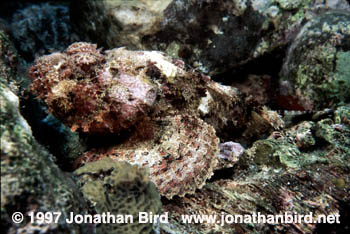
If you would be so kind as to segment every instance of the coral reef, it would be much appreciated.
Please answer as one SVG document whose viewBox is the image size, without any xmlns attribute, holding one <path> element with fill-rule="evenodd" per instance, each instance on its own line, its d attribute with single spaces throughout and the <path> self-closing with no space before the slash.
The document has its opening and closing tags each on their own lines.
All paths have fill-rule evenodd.
<svg viewBox="0 0 350 234">
<path fill-rule="evenodd" d="M 291 233 L 347 233 L 350 228 L 350 129 L 349 63 L 350 59 L 350 2 L 346 0 L 163 0 L 113 0 L 63 0 L 42 4 L 43 0 L 0 2 L 0 48 L 1 226 L 5 233 Z M 71 212 L 96 218 L 96 214 L 117 214 L 118 223 L 66 224 L 65 219 Z M 285 213 L 296 215 L 334 215 L 340 223 L 282 222 Z M 30 222 L 28 212 L 62 212 L 62 218 L 56 223 Z M 166 212 L 168 222 L 160 223 L 159 216 L 146 223 L 139 222 L 140 212 L 156 215 Z M 11 216 L 16 210 L 25 214 L 23 223 L 12 223 Z M 256 223 L 253 216 L 258 214 L 269 215 L 267 223 Z M 71 43 L 77 40 L 72 27 L 84 42 Z M 125 215 L 132 216 L 133 222 L 125 222 Z M 186 222 L 184 215 L 191 215 L 192 222 Z M 243 218 L 241 223 L 235 214 Z"/>
<path fill-rule="evenodd" d="M 5 78 L 10 75 L 8 74 L 14 73 L 9 69 L 15 70 L 17 66 L 18 60 L 17 56 L 17 52 L 14 47 L 12 43 L 9 39 L 7 34 L 2 30 L 0 30 L 0 52 L 1 58 L 0 63 L 1 61 L 1 67 L 0 74 Z"/>
<path fill-rule="evenodd" d="M 1 152 L 1 225 L 3 233 L 93 233 L 92 228 L 87 224 L 67 224 L 64 217 L 68 217 L 71 211 L 77 214 L 86 214 L 87 210 L 87 206 L 74 182 L 57 167 L 53 161 L 53 157 L 41 146 L 37 143 L 31 133 L 31 129 L 19 112 L 19 99 L 8 87 L 0 82 L 0 92 Z M 51 222 L 46 223 L 32 222 L 27 214 L 30 212 L 61 212 L 62 216 L 57 223 Z M 14 212 L 22 212 L 24 215 L 24 222 L 16 224 L 12 221 L 11 217 Z"/>
<path fill-rule="evenodd" d="M 350 109 L 349 105 L 345 106 L 340 106 L 340 107 L 336 109 L 335 114 L 335 124 L 345 124 L 350 125 Z"/>
<path fill-rule="evenodd" d="M 91 214 L 101 214 L 104 212 L 110 212 L 115 215 L 133 215 L 133 222 L 115 223 L 111 223 L 100 225 L 96 228 L 96 233 L 104 234 L 111 233 L 152 233 L 153 225 L 151 222 L 143 223 L 138 222 L 139 216 L 139 212 L 146 212 L 155 215 L 159 214 L 161 209 L 161 203 L 159 195 L 154 184 L 149 180 L 147 171 L 136 166 L 132 166 L 125 162 L 115 162 L 109 158 L 104 158 L 96 162 L 91 162 L 80 168 L 74 172 L 84 197 L 88 202 Z"/>
<path fill-rule="evenodd" d="M 309 149 L 315 146 L 316 142 L 316 141 L 312 133 L 315 132 L 316 127 L 314 122 L 308 121 L 303 121 L 305 122 L 300 123 L 295 126 L 292 127 L 289 134 L 288 133 L 287 137 L 290 135 L 299 149 Z"/>
<path fill-rule="evenodd" d="M 215 136 L 215 131 L 212 127 L 194 116 L 182 115 L 164 117 L 148 123 L 140 123 L 147 126 L 137 126 L 145 132 L 135 132 L 127 141 L 120 145 L 117 145 L 105 150 L 94 150 L 86 153 L 77 161 L 77 165 L 92 161 L 98 160 L 104 157 L 109 157 L 117 161 L 126 161 L 130 163 L 149 168 L 151 176 L 151 180 L 156 184 L 161 194 L 169 199 L 176 195 L 183 196 L 186 194 L 194 193 L 197 188 L 201 188 L 204 184 L 212 175 L 218 161 L 217 159 L 219 139 Z"/>
<path fill-rule="evenodd" d="M 350 33 L 350 19 L 349 12 L 345 11 L 330 11 L 316 17 L 304 26 L 289 49 L 288 54 L 281 73 L 282 78 L 280 82 L 280 104 L 283 108 L 305 110 L 319 110 L 323 108 L 336 107 L 337 105 L 346 103 L 350 101 L 349 88 L 350 90 L 350 72 L 349 68 L 350 56 L 349 49 L 350 43 L 349 39 Z"/>
<path fill-rule="evenodd" d="M 17 11 L 17 12 L 12 15 L 10 31 L 19 52 L 26 60 L 33 60 L 37 56 L 52 52 L 56 50 L 64 49 L 76 39 L 74 35 L 71 32 L 69 20 L 69 8 L 64 5 L 58 5 L 46 3 L 42 3 L 37 5 L 33 4 Z"/>
<path fill-rule="evenodd" d="M 273 168 L 290 167 L 292 168 L 299 167 L 302 165 L 304 158 L 301 154 L 297 146 L 289 142 L 282 141 L 273 139 L 263 140 L 259 140 L 254 143 L 253 146 L 246 151 L 246 155 L 257 165 L 268 165 Z M 250 160 L 246 160 L 246 163 L 250 162 Z"/>
<path fill-rule="evenodd" d="M 332 119 L 326 117 L 316 121 L 303 121 L 296 125 L 286 130 L 281 131 L 278 137 L 272 136 L 268 139 L 256 141 L 250 149 L 246 150 L 246 155 L 250 160 L 244 159 L 247 164 L 251 162 L 255 164 L 268 165 L 277 167 L 281 167 L 283 165 L 290 168 L 298 168 L 317 162 L 318 160 L 322 162 L 326 159 L 337 165 L 342 160 L 349 160 L 348 156 L 350 155 L 349 124 L 336 124 L 335 121 L 339 120 L 339 113 L 343 113 L 349 110 L 349 106 L 341 106 L 336 111 Z M 331 157 L 332 154 L 334 158 Z"/>
</svg>

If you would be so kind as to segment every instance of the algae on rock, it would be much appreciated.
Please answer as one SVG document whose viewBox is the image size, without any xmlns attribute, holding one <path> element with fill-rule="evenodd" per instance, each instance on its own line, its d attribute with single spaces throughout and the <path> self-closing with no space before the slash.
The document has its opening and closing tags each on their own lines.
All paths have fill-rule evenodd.
<svg viewBox="0 0 350 234">
<path fill-rule="evenodd" d="M 87 210 L 87 206 L 74 182 L 66 175 L 54 164 L 52 156 L 41 146 L 37 143 L 31 133 L 31 129 L 27 123 L 19 113 L 19 99 L 8 87 L 0 82 L 0 99 L 1 103 L 0 107 L 1 137 L 1 223 L 6 233 L 20 233 L 24 232 L 28 233 L 47 232 L 84 233 L 92 232 L 92 227 L 86 224 L 81 225 L 73 224 L 69 225 L 64 221 L 72 212 L 78 214 L 86 214 Z M 12 222 L 11 217 L 14 212 L 21 212 L 25 214 L 29 212 L 62 212 L 62 217 L 56 222 L 39 224 L 38 222 L 31 223 L 29 217 L 25 215 L 23 222 L 19 224 Z"/>
<path fill-rule="evenodd" d="M 159 50 L 178 58 L 184 59 L 186 63 L 197 68 L 202 72 L 210 75 L 228 72 L 257 58 L 285 47 L 295 36 L 302 25 L 320 11 L 332 9 L 349 9 L 349 3 L 344 0 L 331 1 L 255 0 L 224 0 L 220 1 L 208 0 L 193 1 L 179 0 L 113 1 L 105 0 L 101 1 L 87 0 L 89 1 L 75 0 L 72 4 L 71 11 L 73 27 L 81 37 L 89 39 L 93 42 L 105 47 L 110 48 L 125 46 L 129 49 L 154 50 Z"/>
<path fill-rule="evenodd" d="M 350 55 L 349 51 L 350 41 L 350 14 L 346 11 L 329 11 L 314 18 L 304 26 L 289 49 L 288 54 L 281 73 L 282 78 L 280 82 L 280 95 L 285 97 L 285 99 L 296 100 L 295 108 L 306 110 L 317 110 L 329 107 L 336 107 L 350 102 Z M 286 103 L 281 103 L 282 108 Z"/>
</svg>

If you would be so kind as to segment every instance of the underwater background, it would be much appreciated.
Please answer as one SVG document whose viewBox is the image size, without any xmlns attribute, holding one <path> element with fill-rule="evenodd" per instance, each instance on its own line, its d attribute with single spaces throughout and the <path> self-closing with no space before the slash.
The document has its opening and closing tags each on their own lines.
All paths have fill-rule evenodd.
<svg viewBox="0 0 350 234">
<path fill-rule="evenodd" d="M 342 0 L 144 0 L 46 0 L 12 1 L 4 0 L 0 4 L 1 195 L 1 229 L 6 233 L 348 233 L 350 229 L 350 51 L 350 1 Z M 267 223 L 245 222 L 183 222 L 183 215 L 213 215 L 220 221 L 229 216 L 262 214 L 267 215 L 299 214 L 306 215 L 311 213 L 314 218 L 324 214 L 339 217 L 339 223 L 273 222 Z M 141 212 L 156 215 L 167 214 L 168 222 L 146 222 L 95 224 L 66 222 L 71 213 L 85 215 L 108 213 L 119 215 L 132 215 L 137 221 Z M 31 213 L 61 212 L 57 223 L 45 215 L 46 222 L 32 221 Z M 23 221 L 14 222 L 14 212 L 24 214 Z"/>
</svg>

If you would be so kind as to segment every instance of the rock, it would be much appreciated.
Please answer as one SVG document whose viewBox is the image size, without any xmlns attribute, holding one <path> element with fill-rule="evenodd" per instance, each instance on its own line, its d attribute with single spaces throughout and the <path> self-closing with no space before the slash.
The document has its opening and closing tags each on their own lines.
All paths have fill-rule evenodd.
<svg viewBox="0 0 350 234">
<path fill-rule="evenodd" d="M 125 162 L 115 162 L 109 158 L 105 158 L 95 162 L 88 163 L 74 172 L 81 190 L 85 198 L 88 202 L 91 214 L 101 214 L 109 212 L 114 215 L 119 219 L 119 223 L 110 223 L 99 225 L 96 229 L 96 233 L 100 234 L 115 233 L 152 233 L 154 223 L 150 222 L 143 223 L 139 223 L 139 212 L 145 212 L 148 214 L 156 215 L 160 214 L 161 206 L 160 197 L 154 184 L 149 180 L 147 171 L 136 166 L 132 166 Z M 133 221 L 131 222 L 125 219 L 125 215 L 132 215 Z M 120 217 L 124 218 L 121 224 Z"/>
<path fill-rule="evenodd" d="M 262 166 L 266 166 L 278 168 L 285 167 L 289 167 L 293 168 L 300 167 L 303 162 L 303 158 L 301 154 L 296 145 L 294 145 L 288 142 L 283 142 L 276 140 L 272 139 L 270 140 L 259 140 L 254 143 L 252 147 L 247 150 L 246 153 L 247 157 L 249 157 L 249 160 L 253 160 L 252 164 L 256 164 Z"/>
<path fill-rule="evenodd" d="M 220 163 L 216 166 L 219 170 L 220 169 L 227 167 L 231 167 L 236 163 L 239 161 L 240 156 L 244 153 L 245 149 L 240 143 L 238 143 L 230 141 L 230 142 L 219 143 L 219 152 L 217 155 L 219 162 Z"/>
<path fill-rule="evenodd" d="M 289 109 L 300 110 L 319 110 L 323 108 L 332 108 L 350 101 L 349 91 L 350 89 L 350 71 L 348 65 L 350 61 L 350 42 L 349 38 L 350 34 L 350 15 L 348 11 L 329 11 L 316 17 L 304 26 L 289 49 L 288 54 L 281 73 L 280 88 L 278 100 L 281 107 Z"/>
<path fill-rule="evenodd" d="M 271 102 L 274 93 L 272 85 L 272 79 L 270 76 L 266 75 L 260 75 L 262 76 L 254 75 L 248 75 L 247 79 L 241 80 L 236 80 L 231 83 L 231 87 L 232 86 L 238 89 L 241 93 L 245 95 L 245 101 L 248 103 L 257 103 L 261 105 L 266 105 Z"/>
<path fill-rule="evenodd" d="M 58 166 L 63 170 L 71 170 L 71 166 L 78 157 L 88 149 L 87 140 L 76 132 L 72 132 L 71 130 L 49 113 L 45 118 L 40 121 L 40 133 L 39 130 L 37 136 L 41 144 L 45 144 L 45 145 L 56 157 Z M 52 136 L 53 139 L 48 138 L 47 136 Z"/>
<path fill-rule="evenodd" d="M 88 1 L 74 0 L 71 6 L 73 29 L 83 38 L 88 38 L 93 42 L 105 47 L 110 48 L 125 46 L 129 49 L 154 50 L 161 50 L 171 56 L 184 59 L 186 63 L 198 68 L 202 72 L 212 75 L 229 71 L 256 58 L 271 52 L 278 48 L 283 48 L 292 40 L 305 20 L 312 18 L 318 12 L 330 9 L 349 9 L 349 3 L 344 0 L 328 1 L 253 0 L 249 1 L 236 0 L 232 1 L 218 1 L 207 0 L 195 1 L 171 0 L 161 1 L 154 0 L 140 1 L 111 1 L 107 0 L 101 1 Z"/>
<path fill-rule="evenodd" d="M 274 131 L 278 131 L 284 129 L 284 121 L 280 115 L 275 111 L 270 110 L 267 106 L 262 106 L 260 110 L 252 111 L 246 128 L 240 137 L 241 141 L 246 143 L 248 146 L 250 142 L 259 139 L 263 139 L 265 138 Z"/>
<path fill-rule="evenodd" d="M 349 126 L 346 122 L 341 124 L 335 123 L 340 119 L 338 114 L 347 113 L 349 110 L 349 106 L 342 106 L 337 108 L 335 114 L 331 119 L 326 116 L 320 120 L 312 121 L 303 121 L 288 129 L 281 131 L 279 137 L 274 137 L 272 136 L 268 139 L 255 142 L 251 148 L 246 150 L 246 155 L 250 155 L 250 158 L 257 162 L 265 165 L 277 160 L 269 159 L 278 156 L 277 161 L 289 167 L 300 167 L 311 164 L 318 160 L 323 162 L 326 158 L 334 163 L 339 163 L 339 160 L 348 160 L 347 156 L 350 155 L 350 142 L 349 138 L 350 130 Z M 334 158 L 335 162 L 327 158 L 331 155 L 337 155 Z"/>
<path fill-rule="evenodd" d="M 27 123 L 19 113 L 19 99 L 10 89 L 3 84 L 0 84 L 1 116 L 1 225 L 4 233 L 58 233 L 62 232 L 69 233 L 90 233 L 94 230 L 87 224 L 67 224 L 65 219 L 69 217 L 71 211 L 75 214 L 87 214 L 87 207 L 78 189 L 70 177 L 66 175 L 54 164 L 52 156 L 41 146 L 36 142 L 31 133 L 31 129 Z M 30 223 L 29 212 L 61 212 L 61 216 L 57 223 L 52 222 L 40 224 L 38 222 Z M 24 215 L 24 222 L 17 224 L 11 221 L 11 217 L 14 212 L 22 212 Z"/>
<path fill-rule="evenodd" d="M 185 198 L 176 198 L 163 205 L 164 212 L 169 212 L 169 224 L 161 224 L 161 229 L 166 233 L 230 233 L 234 232 L 241 233 L 264 233 L 285 231 L 290 232 L 318 232 L 322 230 L 332 231 L 336 233 L 347 229 L 349 225 L 346 220 L 349 216 L 349 204 L 348 195 L 350 188 L 346 183 L 349 179 L 349 168 L 345 166 L 336 166 L 324 164 L 318 164 L 313 167 L 291 171 L 279 171 L 275 172 L 272 170 L 256 172 L 239 176 L 237 173 L 235 179 L 219 180 L 208 184 L 194 195 L 190 195 Z M 281 215 L 286 221 L 285 214 L 295 215 L 294 214 L 302 215 L 311 213 L 315 219 L 318 215 L 333 215 L 341 223 L 327 224 L 321 224 L 301 222 L 286 223 L 282 224 L 271 220 L 261 225 L 262 219 L 257 224 L 258 214 L 268 217 L 272 215 Z M 215 222 L 191 223 L 185 223 L 181 220 L 182 215 L 211 215 L 216 217 Z"/>
<path fill-rule="evenodd" d="M 322 120 L 317 123 L 316 136 L 323 140 L 328 144 L 332 146 L 333 146 L 335 153 L 337 153 L 337 151 L 343 152 L 348 155 L 350 155 L 350 140 L 349 136 L 350 132 L 348 125 L 342 124 L 334 124 L 333 120 L 329 119 L 326 119 Z"/>
<path fill-rule="evenodd" d="M 350 125 L 350 105 L 346 105 L 348 106 L 342 106 L 336 109 L 335 114 L 335 124 L 345 124 Z"/>
<path fill-rule="evenodd" d="M 118 0 L 116 1 L 74 1 L 71 6 L 71 17 L 74 29 L 86 38 L 91 38 L 95 42 L 102 46 L 107 46 L 107 48 L 113 48 L 122 46 L 126 46 L 130 49 L 144 49 L 142 45 L 142 38 L 147 35 L 157 32 L 159 25 L 163 19 L 164 11 L 171 1 L 172 0 L 158 1 L 151 0 L 141 1 L 137 1 L 133 0 L 129 1 Z M 88 22 L 90 17 L 94 18 L 95 20 Z M 103 38 L 99 35 L 105 35 Z"/>
<path fill-rule="evenodd" d="M 12 42 L 9 38 L 6 32 L 0 29 L 0 74 L 1 78 L 0 83 L 4 84 L 9 86 L 12 92 L 16 93 L 14 94 L 19 94 L 20 90 L 21 90 L 20 85 L 21 84 L 25 82 L 25 80 L 18 76 L 17 77 L 17 73 L 18 67 L 20 63 L 17 51 L 14 46 Z M 28 80 L 26 83 L 28 84 Z"/>
<path fill-rule="evenodd" d="M 32 61 L 36 57 L 58 50 L 62 50 L 78 38 L 71 32 L 69 16 L 69 10 L 68 6 L 63 4 L 61 5 L 55 4 L 44 3 L 40 4 L 31 4 L 15 12 L 12 17 L 10 25 L 10 31 L 20 55 L 28 61 Z"/>
<path fill-rule="evenodd" d="M 289 136 L 294 138 L 295 139 L 295 143 L 299 149 L 309 149 L 315 146 L 316 143 L 315 136 L 313 136 L 313 132 L 315 132 L 316 127 L 314 122 L 310 121 L 305 121 L 301 123 L 296 125 L 297 126 L 292 127 L 288 133 L 290 134 Z"/>
</svg>

